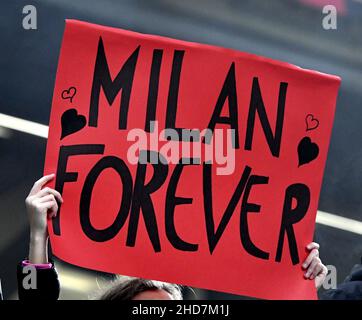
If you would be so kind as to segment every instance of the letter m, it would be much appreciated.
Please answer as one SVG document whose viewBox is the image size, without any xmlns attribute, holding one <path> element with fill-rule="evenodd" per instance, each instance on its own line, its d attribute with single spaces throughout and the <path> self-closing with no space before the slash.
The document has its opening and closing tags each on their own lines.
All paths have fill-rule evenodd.
<svg viewBox="0 0 362 320">
<path fill-rule="evenodd" d="M 139 45 L 126 61 L 113 81 L 112 80 L 107 62 L 102 38 L 100 36 L 99 40 L 93 79 L 90 103 L 89 122 L 89 126 L 93 127 L 97 127 L 98 121 L 98 115 L 100 92 L 101 88 L 102 88 L 109 105 L 112 105 L 118 93 L 122 90 L 119 117 L 119 129 L 125 129 L 127 126 L 127 118 L 131 92 L 135 70 L 136 64 L 138 57 L 140 47 Z"/>
</svg>

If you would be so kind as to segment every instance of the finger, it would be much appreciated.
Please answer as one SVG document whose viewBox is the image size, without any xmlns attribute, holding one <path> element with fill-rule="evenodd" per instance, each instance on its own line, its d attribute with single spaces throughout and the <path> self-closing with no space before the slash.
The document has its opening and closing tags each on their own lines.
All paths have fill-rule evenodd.
<svg viewBox="0 0 362 320">
<path fill-rule="evenodd" d="M 43 203 L 51 201 L 56 201 L 56 200 L 53 194 L 49 194 L 44 196 L 40 198 L 39 197 L 37 201 L 40 203 Z"/>
<path fill-rule="evenodd" d="M 315 278 L 315 286 L 318 290 L 321 287 L 326 279 L 327 273 L 328 275 L 328 270 L 326 266 L 322 264 L 322 270 Z"/>
<path fill-rule="evenodd" d="M 319 257 L 319 253 L 318 249 L 313 249 L 308 256 L 304 262 L 302 266 L 305 269 L 307 269 L 315 257 Z"/>
<path fill-rule="evenodd" d="M 38 198 L 39 197 L 43 197 L 49 194 L 51 194 L 57 198 L 62 204 L 63 200 L 63 199 L 60 193 L 52 188 L 46 187 L 37 193 Z"/>
<path fill-rule="evenodd" d="M 319 249 L 320 247 L 320 245 L 319 244 L 315 242 L 312 242 L 310 243 L 305 247 L 310 251 L 314 249 Z"/>
<path fill-rule="evenodd" d="M 38 201 L 37 207 L 41 209 L 48 210 L 50 210 L 54 204 L 57 204 L 56 201 L 53 200 L 49 201 L 40 203 L 38 199 L 37 203 Z"/>
<path fill-rule="evenodd" d="M 318 257 L 314 257 L 314 258 L 310 264 L 310 267 L 309 265 L 308 269 L 305 274 L 305 277 L 308 278 L 311 276 L 316 266 L 320 263 L 321 263 L 321 261 Z"/>
<path fill-rule="evenodd" d="M 57 205 L 56 201 L 54 201 L 52 206 L 51 207 L 48 211 L 48 216 L 51 220 L 51 218 L 55 218 L 57 214 L 58 208 L 58 203 Z"/>
<path fill-rule="evenodd" d="M 328 272 L 328 268 L 323 264 L 322 265 L 322 270 L 318 276 L 323 277 L 327 276 Z"/>
<path fill-rule="evenodd" d="M 55 201 L 49 201 L 42 203 L 39 205 L 42 209 L 47 210 L 47 214 L 49 218 L 52 218 L 56 216 L 58 208 L 57 202 Z"/>
<path fill-rule="evenodd" d="M 323 265 L 322 263 L 318 263 L 314 268 L 311 275 L 310 274 L 310 279 L 314 279 L 316 277 L 321 273 L 323 269 Z"/>
<path fill-rule="evenodd" d="M 35 182 L 29 194 L 29 196 L 34 195 L 41 190 L 42 187 L 48 182 L 52 180 L 55 176 L 55 174 L 52 174 L 44 176 Z"/>
</svg>

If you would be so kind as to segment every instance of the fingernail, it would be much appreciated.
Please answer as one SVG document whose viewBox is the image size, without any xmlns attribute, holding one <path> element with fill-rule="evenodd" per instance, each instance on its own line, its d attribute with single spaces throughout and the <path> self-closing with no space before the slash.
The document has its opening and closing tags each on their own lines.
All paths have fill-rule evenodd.
<svg viewBox="0 0 362 320">
<path fill-rule="evenodd" d="M 305 262 L 303 265 L 303 268 L 306 268 L 307 266 L 307 264 Z"/>
</svg>

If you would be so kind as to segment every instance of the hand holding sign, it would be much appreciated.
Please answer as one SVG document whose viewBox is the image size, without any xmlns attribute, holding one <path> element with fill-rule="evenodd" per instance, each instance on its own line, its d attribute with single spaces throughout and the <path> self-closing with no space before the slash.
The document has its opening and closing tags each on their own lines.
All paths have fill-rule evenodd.
<svg viewBox="0 0 362 320">
<path fill-rule="evenodd" d="M 216 290 L 265 298 L 316 298 L 315 290 L 301 275 L 304 247 L 312 238 L 321 180 L 328 147 L 339 80 L 337 77 L 316 73 L 286 64 L 230 50 L 92 25 L 76 21 L 68 21 L 63 39 L 50 123 L 45 172 L 56 172 L 55 188 L 66 199 L 53 223 L 49 225 L 54 254 L 67 261 L 85 267 L 104 271 L 160 280 Z M 230 139 L 235 169 L 227 175 L 217 175 L 217 159 L 223 154 L 218 147 Z M 77 105 L 71 112 L 60 95 L 69 82 L 78 88 Z M 313 140 L 305 139 L 305 114 L 317 114 L 323 125 L 313 132 Z M 151 123 L 156 123 L 161 131 L 155 142 Z M 83 75 L 76 82 L 72 72 Z M 173 154 L 177 161 L 172 163 L 169 153 Z M 77 63 L 82 56 L 83 64 Z"/>
</svg>

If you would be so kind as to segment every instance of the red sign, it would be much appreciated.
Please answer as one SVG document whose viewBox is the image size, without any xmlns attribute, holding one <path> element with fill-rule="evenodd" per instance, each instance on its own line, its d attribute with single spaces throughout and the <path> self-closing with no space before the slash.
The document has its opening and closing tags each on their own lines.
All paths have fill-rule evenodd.
<svg viewBox="0 0 362 320">
<path fill-rule="evenodd" d="M 228 49 L 138 33 L 69 20 L 66 25 L 60 56 L 53 99 L 45 168 L 45 174 L 56 173 L 55 188 L 62 193 L 64 201 L 56 218 L 48 224 L 54 254 L 65 261 L 85 268 L 170 282 L 237 294 L 270 299 L 303 299 L 316 297 L 314 282 L 304 280 L 301 264 L 307 255 L 305 247 L 312 239 L 320 189 L 332 126 L 340 78 L 300 68 L 290 64 Z"/>
</svg>

